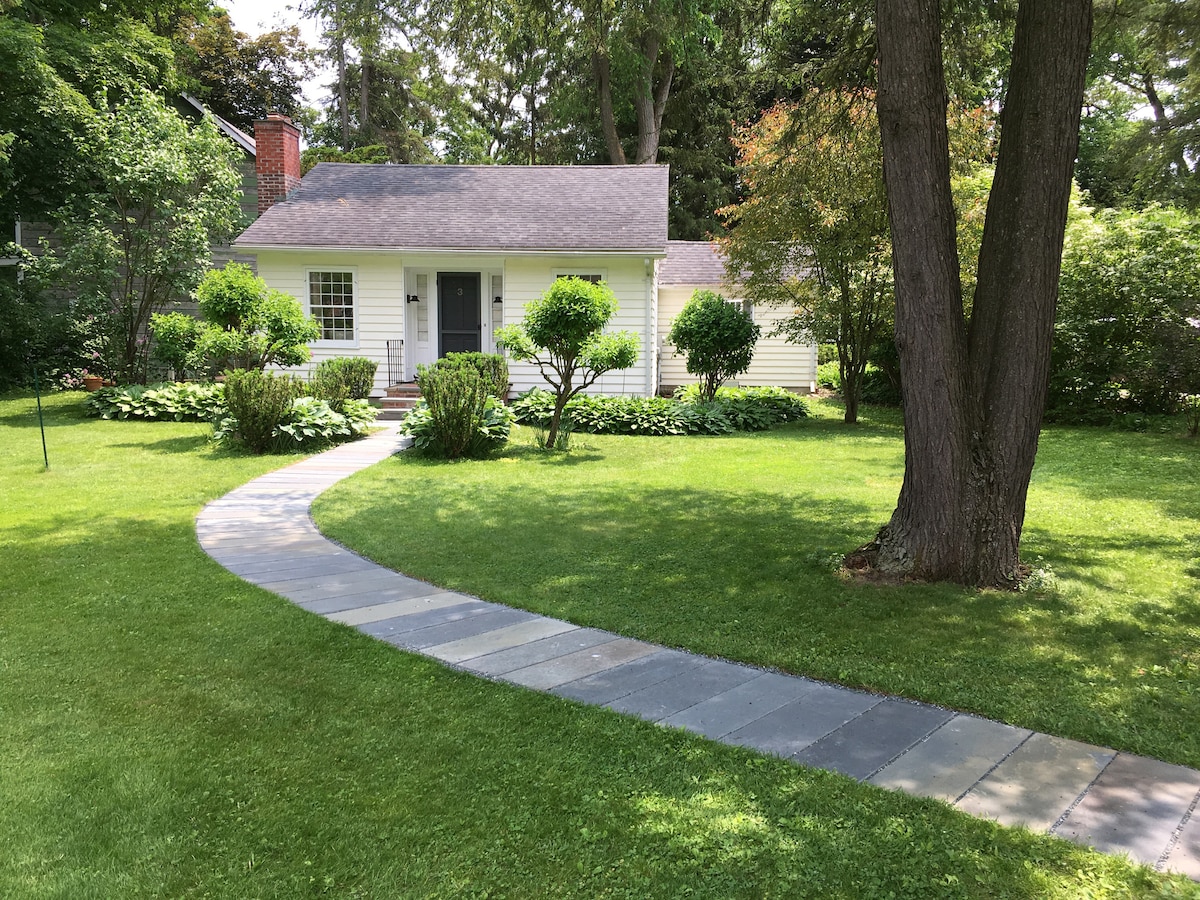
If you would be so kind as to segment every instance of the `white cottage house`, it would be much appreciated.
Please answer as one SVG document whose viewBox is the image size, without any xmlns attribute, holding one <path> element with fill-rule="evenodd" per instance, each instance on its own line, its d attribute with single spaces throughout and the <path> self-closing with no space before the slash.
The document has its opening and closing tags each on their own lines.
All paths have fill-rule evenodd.
<svg viewBox="0 0 1200 900">
<path fill-rule="evenodd" d="M 636 333 L 642 342 L 635 366 L 606 374 L 591 388 L 595 393 L 652 395 L 665 385 L 659 359 L 670 320 L 660 308 L 660 276 L 677 243 L 667 241 L 668 172 L 666 166 L 493 166 L 320 164 L 300 180 L 298 132 L 284 116 L 273 116 L 256 126 L 259 217 L 234 243 L 238 251 L 256 254 L 258 272 L 270 286 L 298 297 L 322 327 L 322 338 L 312 345 L 314 363 L 335 356 L 365 356 L 380 362 L 375 382 L 378 394 L 394 383 L 413 381 L 417 366 L 458 350 L 496 351 L 495 333 L 503 324 L 521 320 L 525 306 L 559 277 L 572 274 L 608 283 L 620 308 L 609 327 Z M 816 371 L 798 351 L 795 373 L 768 367 L 762 371 L 780 374 L 774 383 L 807 390 Z M 535 366 L 510 363 L 514 391 L 545 385 Z M 696 254 L 691 244 L 679 244 L 688 249 L 672 276 L 671 293 L 690 292 L 684 268 Z M 694 379 L 671 371 L 671 385 Z M 709 285 L 711 266 L 693 286 Z"/>
</svg>

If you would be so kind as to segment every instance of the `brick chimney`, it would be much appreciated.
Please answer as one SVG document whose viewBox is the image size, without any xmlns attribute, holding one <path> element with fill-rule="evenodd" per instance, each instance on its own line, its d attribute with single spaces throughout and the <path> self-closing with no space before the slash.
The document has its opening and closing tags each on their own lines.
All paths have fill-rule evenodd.
<svg viewBox="0 0 1200 900">
<path fill-rule="evenodd" d="M 266 119 L 254 122 L 254 133 L 256 145 L 256 163 L 258 214 L 262 214 L 275 203 L 283 199 L 301 183 L 301 171 L 299 141 L 300 133 L 287 116 L 271 112 Z"/>
</svg>

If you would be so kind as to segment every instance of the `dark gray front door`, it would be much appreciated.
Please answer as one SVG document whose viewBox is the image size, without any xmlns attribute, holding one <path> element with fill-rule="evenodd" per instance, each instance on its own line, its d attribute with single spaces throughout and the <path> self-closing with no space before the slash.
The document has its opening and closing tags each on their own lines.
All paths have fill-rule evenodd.
<svg viewBox="0 0 1200 900">
<path fill-rule="evenodd" d="M 451 352 L 481 351 L 481 330 L 480 275 L 476 273 L 438 273 L 439 314 L 439 358 Z"/>
</svg>

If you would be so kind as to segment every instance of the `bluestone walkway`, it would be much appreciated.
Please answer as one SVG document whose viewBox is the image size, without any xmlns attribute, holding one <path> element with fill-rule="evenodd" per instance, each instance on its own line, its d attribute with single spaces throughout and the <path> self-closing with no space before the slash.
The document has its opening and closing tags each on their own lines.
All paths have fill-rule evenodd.
<svg viewBox="0 0 1200 900">
<path fill-rule="evenodd" d="M 816 767 L 837 771 L 882 787 L 945 800 L 970 813 L 1040 830 L 1200 879 L 1200 771 L 1036 732 L 925 704 L 878 695 L 667 648 L 484 601 L 410 578 L 375 564 L 321 537 L 308 514 L 313 500 L 334 483 L 406 447 L 394 428 L 334 449 L 259 478 L 204 507 L 196 521 L 201 547 L 228 570 L 313 612 L 407 650 L 416 651 L 468 672 L 598 705 Z"/>
</svg>

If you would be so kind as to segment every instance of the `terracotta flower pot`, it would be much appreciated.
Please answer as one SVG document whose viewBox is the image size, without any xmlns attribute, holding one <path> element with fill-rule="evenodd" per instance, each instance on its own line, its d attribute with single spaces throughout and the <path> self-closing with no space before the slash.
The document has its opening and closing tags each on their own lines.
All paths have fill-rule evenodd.
<svg viewBox="0 0 1200 900">
<path fill-rule="evenodd" d="M 83 382 L 84 386 L 87 391 L 98 391 L 103 385 L 103 378 L 99 376 L 88 375 L 83 377 Z"/>
</svg>

